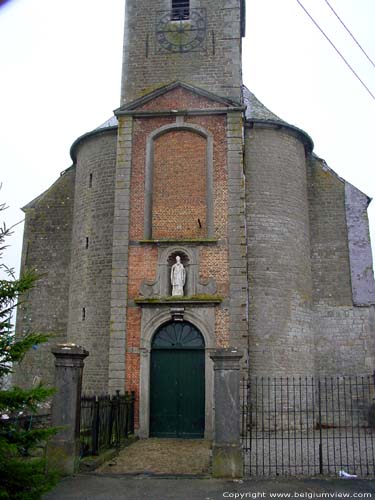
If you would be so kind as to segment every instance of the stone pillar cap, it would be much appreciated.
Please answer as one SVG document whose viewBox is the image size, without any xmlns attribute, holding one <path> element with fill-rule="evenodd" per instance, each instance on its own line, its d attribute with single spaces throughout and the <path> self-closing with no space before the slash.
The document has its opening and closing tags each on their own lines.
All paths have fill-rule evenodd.
<svg viewBox="0 0 375 500">
<path fill-rule="evenodd" d="M 218 349 L 210 353 L 210 357 L 214 363 L 214 370 L 239 370 L 240 365 L 240 361 L 243 356 L 243 351 L 233 347 L 234 348 L 226 348 Z"/>
<path fill-rule="evenodd" d="M 62 344 L 58 344 L 54 346 L 51 348 L 51 352 L 55 355 L 59 356 L 63 355 L 72 356 L 78 356 L 87 357 L 89 354 L 89 352 L 83 348 L 83 347 L 73 343 L 66 343 Z"/>
<path fill-rule="evenodd" d="M 210 357 L 213 359 L 230 358 L 239 358 L 239 359 L 243 357 L 243 352 L 242 350 L 235 347 L 231 347 L 227 348 L 223 348 L 217 349 L 210 353 Z"/>
</svg>

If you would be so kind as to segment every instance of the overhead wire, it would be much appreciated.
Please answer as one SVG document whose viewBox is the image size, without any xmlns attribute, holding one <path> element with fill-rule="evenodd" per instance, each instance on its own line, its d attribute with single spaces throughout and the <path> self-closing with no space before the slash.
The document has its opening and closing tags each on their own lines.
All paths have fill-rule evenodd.
<svg viewBox="0 0 375 500">
<path fill-rule="evenodd" d="M 326 34 L 323 30 L 310 14 L 299 0 L 296 0 L 297 2 L 307 15 L 313 23 L 318 29 L 334 49 L 347 66 L 367 91 L 374 100 L 375 100 L 375 96 L 360 77 L 359 76 L 354 69 L 340 51 Z"/>
<path fill-rule="evenodd" d="M 326 3 L 336 17 L 348 33 L 352 38 L 356 44 L 360 49 L 375 69 L 375 64 L 358 41 L 356 38 L 349 29 L 331 5 L 328 0 L 325 0 Z"/>
</svg>

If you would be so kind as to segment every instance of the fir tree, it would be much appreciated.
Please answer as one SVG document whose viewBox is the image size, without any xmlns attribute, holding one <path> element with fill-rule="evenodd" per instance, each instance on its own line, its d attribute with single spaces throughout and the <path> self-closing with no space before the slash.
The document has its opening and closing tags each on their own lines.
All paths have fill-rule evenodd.
<svg viewBox="0 0 375 500">
<path fill-rule="evenodd" d="M 12 319 L 13 314 L 22 296 L 33 287 L 39 277 L 34 270 L 25 270 L 18 280 L 15 276 L 14 271 L 3 262 L 4 251 L 7 246 L 6 241 L 11 234 L 14 227 L 7 227 L 4 222 L 0 227 L 0 370 L 0 499 L 25 500 L 35 500 L 40 499 L 42 494 L 50 489 L 56 482 L 55 474 L 46 472 L 45 461 L 44 457 L 37 456 L 35 449 L 43 443 L 55 430 L 48 428 L 33 428 L 30 424 L 31 418 L 26 419 L 21 416 L 36 414 L 39 405 L 51 396 L 53 390 L 45 387 L 41 384 L 30 389 L 22 389 L 18 387 L 7 388 L 4 382 L 11 373 L 14 366 L 22 360 L 24 356 L 31 347 L 47 341 L 48 336 L 36 333 L 29 334 L 22 338 L 15 338 Z M 0 204 L 0 214 L 7 208 L 4 204 Z M 21 426 L 21 422 L 28 423 Z"/>
</svg>

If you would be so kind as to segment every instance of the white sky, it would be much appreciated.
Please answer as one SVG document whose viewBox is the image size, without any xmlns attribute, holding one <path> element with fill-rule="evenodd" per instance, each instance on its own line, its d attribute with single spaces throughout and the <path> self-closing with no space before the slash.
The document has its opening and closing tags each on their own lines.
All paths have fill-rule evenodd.
<svg viewBox="0 0 375 500">
<path fill-rule="evenodd" d="M 62 171 L 71 165 L 68 149 L 77 137 L 99 125 L 112 115 L 112 110 L 119 106 L 124 10 L 124 0 L 66 0 L 62 2 L 47 0 L 12 0 L 0 8 L 0 178 L 3 186 L 0 196 L 10 206 L 5 217 L 8 225 L 22 219 L 24 215 L 19 209 L 41 193 L 53 183 Z M 264 104 L 283 119 L 305 130 L 313 139 L 316 152 L 340 175 L 370 196 L 375 196 L 374 132 L 375 102 L 347 68 L 299 6 L 296 0 L 247 0 L 247 34 L 243 48 L 244 82 Z M 369 87 L 375 94 L 375 70 L 334 17 L 324 0 L 301 0 L 305 6 L 334 41 Z M 329 0 L 371 57 L 375 61 L 375 0 Z M 23 228 L 19 226 L 11 241 L 6 260 L 11 266 L 19 267 Z M 375 243 L 375 199 L 369 210 L 372 239 Z"/>
</svg>

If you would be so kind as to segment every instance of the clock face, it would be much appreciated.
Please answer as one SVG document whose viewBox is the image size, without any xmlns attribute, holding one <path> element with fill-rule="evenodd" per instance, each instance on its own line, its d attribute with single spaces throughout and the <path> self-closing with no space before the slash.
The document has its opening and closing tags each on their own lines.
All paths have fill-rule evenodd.
<svg viewBox="0 0 375 500">
<path fill-rule="evenodd" d="M 180 53 L 201 50 L 204 46 L 206 35 L 206 22 L 205 9 L 190 9 L 190 15 L 189 19 L 171 20 L 171 11 L 159 13 L 158 19 L 156 25 L 156 33 L 157 53 L 170 52 Z"/>
</svg>

